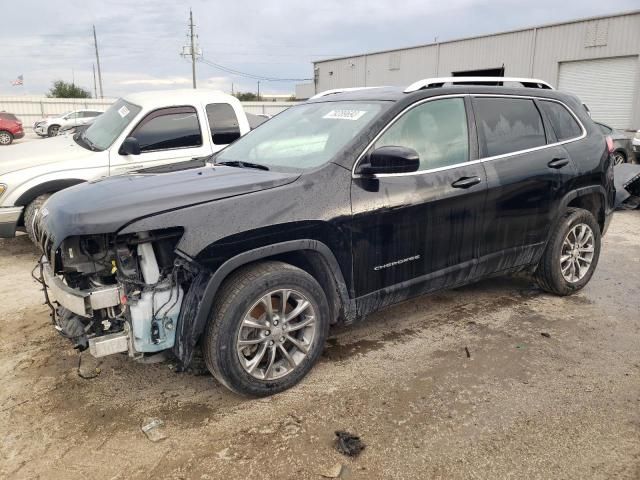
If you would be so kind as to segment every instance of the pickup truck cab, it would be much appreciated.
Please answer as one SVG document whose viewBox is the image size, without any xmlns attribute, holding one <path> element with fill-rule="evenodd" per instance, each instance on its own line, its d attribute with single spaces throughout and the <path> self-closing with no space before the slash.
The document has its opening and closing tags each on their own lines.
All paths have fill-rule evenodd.
<svg viewBox="0 0 640 480">
<path fill-rule="evenodd" d="M 13 237 L 17 229 L 24 229 L 33 239 L 31 226 L 35 213 L 51 194 L 70 186 L 108 176 L 120 174 L 135 170 L 188 160 L 213 154 L 250 130 L 249 122 L 240 102 L 234 97 L 220 92 L 204 90 L 175 90 L 138 93 L 119 99 L 86 130 L 75 135 L 55 137 L 43 142 L 30 142 L 14 146 L 7 152 L 0 152 L 0 237 Z"/>
</svg>

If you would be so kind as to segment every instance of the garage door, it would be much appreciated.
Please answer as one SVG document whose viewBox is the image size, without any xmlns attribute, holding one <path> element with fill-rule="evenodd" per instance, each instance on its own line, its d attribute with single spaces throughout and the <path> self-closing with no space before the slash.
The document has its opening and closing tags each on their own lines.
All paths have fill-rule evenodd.
<svg viewBox="0 0 640 480">
<path fill-rule="evenodd" d="M 593 119 L 617 128 L 630 128 L 634 94 L 637 83 L 638 56 L 613 58 L 582 61 L 566 62 L 560 63 L 558 89 L 575 94 L 589 107 Z"/>
</svg>

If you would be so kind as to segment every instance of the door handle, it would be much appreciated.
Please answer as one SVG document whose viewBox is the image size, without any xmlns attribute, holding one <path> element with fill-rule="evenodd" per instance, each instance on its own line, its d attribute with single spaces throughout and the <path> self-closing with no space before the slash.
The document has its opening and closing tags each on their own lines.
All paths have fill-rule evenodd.
<svg viewBox="0 0 640 480">
<path fill-rule="evenodd" d="M 454 188 L 459 188 L 466 189 L 478 184 L 482 181 L 479 177 L 475 176 L 476 177 L 463 177 L 456 181 L 450 185 Z"/>
<path fill-rule="evenodd" d="M 555 158 L 549 162 L 547 163 L 548 167 L 556 169 L 560 169 L 569 164 L 569 160 L 566 158 Z"/>
</svg>

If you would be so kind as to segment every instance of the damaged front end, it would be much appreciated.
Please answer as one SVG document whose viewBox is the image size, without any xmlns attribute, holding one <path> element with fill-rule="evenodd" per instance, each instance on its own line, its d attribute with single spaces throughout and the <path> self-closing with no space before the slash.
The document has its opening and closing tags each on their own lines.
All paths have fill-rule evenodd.
<svg viewBox="0 0 640 480">
<path fill-rule="evenodd" d="M 50 306 L 55 328 L 79 350 L 89 349 L 92 355 L 97 357 L 126 352 L 131 357 L 138 360 L 175 347 L 179 320 L 186 314 L 192 317 L 199 304 L 191 298 L 185 301 L 186 292 L 193 298 L 209 276 L 198 265 L 176 253 L 176 246 L 183 233 L 181 229 L 167 229 L 126 235 L 105 234 L 69 237 L 54 251 L 45 232 L 39 235 L 44 254 L 40 261 L 40 281 L 44 288 L 46 303 Z M 190 361 L 195 341 L 187 350 L 181 348 L 181 360 Z M 188 305 L 187 311 L 183 312 L 183 305 Z M 198 288 L 190 289 L 194 283 Z"/>
</svg>

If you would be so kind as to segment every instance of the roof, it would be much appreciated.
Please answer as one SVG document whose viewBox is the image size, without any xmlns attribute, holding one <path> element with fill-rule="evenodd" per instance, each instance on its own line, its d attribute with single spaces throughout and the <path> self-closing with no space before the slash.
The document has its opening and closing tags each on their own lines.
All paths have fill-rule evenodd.
<svg viewBox="0 0 640 480">
<path fill-rule="evenodd" d="M 173 90 L 161 90 L 136 93 L 124 96 L 124 99 L 134 104 L 148 108 L 164 107 L 174 105 L 184 105 L 196 101 L 200 103 L 229 103 L 236 99 L 230 95 L 220 91 L 205 89 L 175 89 Z"/>
<path fill-rule="evenodd" d="M 417 98 L 424 98 L 441 95 L 480 94 L 527 96 L 565 100 L 570 97 L 575 99 L 575 96 L 556 90 L 538 88 L 476 85 L 453 85 L 449 86 L 439 86 L 422 89 L 412 92 L 405 92 L 405 87 L 384 87 L 352 90 L 319 97 L 313 100 L 309 100 L 305 103 L 313 103 L 345 101 L 386 101 L 397 102 L 407 99 L 410 104 Z"/>
<path fill-rule="evenodd" d="M 364 53 L 331 57 L 312 62 L 314 65 L 336 60 L 348 59 L 378 54 L 395 52 L 445 44 L 476 39 L 527 31 L 532 30 L 571 24 L 576 23 L 617 17 L 631 15 L 640 14 L 640 10 L 632 10 L 614 14 L 586 17 L 567 21 L 530 26 L 528 27 L 485 34 L 459 38 L 438 42 L 434 42 L 417 45 L 382 50 Z"/>
</svg>

